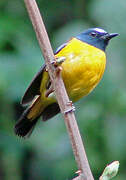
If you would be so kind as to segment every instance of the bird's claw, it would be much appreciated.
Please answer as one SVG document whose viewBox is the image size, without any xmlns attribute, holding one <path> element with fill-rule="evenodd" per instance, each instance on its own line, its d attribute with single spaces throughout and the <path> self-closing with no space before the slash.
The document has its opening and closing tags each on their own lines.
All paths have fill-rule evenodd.
<svg viewBox="0 0 126 180">
<path fill-rule="evenodd" d="M 57 63 L 56 60 L 54 60 L 50 63 L 55 67 L 57 67 Z"/>
<path fill-rule="evenodd" d="M 57 58 L 56 57 L 56 61 L 58 65 L 62 63 L 66 60 L 66 57 L 62 56 Z"/>
<path fill-rule="evenodd" d="M 57 58 L 51 62 L 52 66 L 53 64 L 55 68 L 56 67 L 60 65 L 65 61 L 66 57 L 55 57 Z"/>
<path fill-rule="evenodd" d="M 64 62 L 66 58 L 64 57 L 57 57 L 56 59 L 51 62 L 51 63 L 56 69 L 56 73 L 58 74 L 62 71 L 62 67 L 60 65 Z"/>
<path fill-rule="evenodd" d="M 58 74 L 62 71 L 62 67 L 61 66 L 57 66 L 56 69 L 56 73 Z"/>
<path fill-rule="evenodd" d="M 73 106 L 73 102 L 71 101 L 70 101 L 66 103 L 68 104 L 67 105 L 72 107 Z"/>
<path fill-rule="evenodd" d="M 72 101 L 70 101 L 66 104 L 71 107 L 69 107 L 69 108 L 64 111 L 64 114 L 66 114 L 70 112 L 74 112 L 75 110 L 75 105 L 74 107 Z"/>
</svg>

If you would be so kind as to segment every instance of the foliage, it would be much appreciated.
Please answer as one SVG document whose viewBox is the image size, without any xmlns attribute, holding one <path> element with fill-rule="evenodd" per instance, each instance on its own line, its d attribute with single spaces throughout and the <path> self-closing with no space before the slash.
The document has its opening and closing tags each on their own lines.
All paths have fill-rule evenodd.
<svg viewBox="0 0 126 180">
<path fill-rule="evenodd" d="M 28 84 L 43 62 L 44 62 L 33 30 L 26 11 L 23 1 L 19 1 L 15 0 L 11 1 L 7 0 L 5 1 L 1 0 L 0 3 L 0 100 L 1 98 L 0 119 L 0 179 L 5 180 L 19 180 L 38 179 L 49 180 L 58 179 L 63 180 L 72 178 L 77 169 L 73 157 L 71 148 L 64 123 L 60 115 L 46 123 L 40 122 L 29 140 L 20 139 L 14 135 L 13 128 L 15 123 L 22 111 L 19 101 Z M 108 59 L 106 72 L 101 82 L 95 90 L 87 97 L 75 104 L 76 108 L 76 115 L 82 136 L 84 139 L 86 149 L 89 160 L 95 179 L 98 179 L 102 171 L 107 163 L 114 160 L 119 160 L 121 165 L 119 174 L 116 179 L 125 180 L 125 174 L 126 158 L 125 154 L 126 146 L 125 140 L 126 124 L 125 118 L 126 114 L 126 91 L 125 75 L 126 59 L 125 47 L 126 35 L 125 37 L 126 26 L 125 22 L 126 16 L 125 10 L 126 4 L 124 0 L 117 1 L 113 0 L 92 0 L 88 1 L 78 0 L 61 1 L 57 0 L 37 0 L 41 11 L 54 49 L 71 37 L 89 27 L 102 27 L 111 32 L 117 32 L 121 35 L 111 42 L 107 50 L 107 55 Z"/>
</svg>

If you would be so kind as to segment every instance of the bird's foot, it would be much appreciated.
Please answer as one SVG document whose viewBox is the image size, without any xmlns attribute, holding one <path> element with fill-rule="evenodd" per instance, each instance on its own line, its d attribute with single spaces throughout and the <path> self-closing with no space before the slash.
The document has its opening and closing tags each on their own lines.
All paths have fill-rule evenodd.
<svg viewBox="0 0 126 180">
<path fill-rule="evenodd" d="M 58 74 L 62 71 L 62 67 L 60 65 L 64 62 L 66 58 L 64 57 L 58 57 L 60 58 L 55 58 L 57 59 L 51 62 L 53 63 L 51 63 L 56 69 L 56 73 Z"/>
<path fill-rule="evenodd" d="M 52 63 L 51 64 L 55 66 L 53 67 L 56 67 L 62 64 L 66 59 L 66 57 L 62 57 L 64 56 L 60 57 L 57 57 L 56 60 L 52 61 Z"/>
<path fill-rule="evenodd" d="M 66 103 L 68 104 L 67 105 L 72 107 L 73 106 L 73 102 L 71 101 L 70 101 Z"/>
<path fill-rule="evenodd" d="M 66 114 L 70 112 L 74 112 L 75 111 L 75 107 L 72 102 L 73 101 L 69 101 L 68 103 L 67 101 L 67 106 L 69 106 L 69 108 L 64 111 L 64 114 Z"/>
<path fill-rule="evenodd" d="M 62 71 L 62 67 L 61 66 L 57 66 L 56 69 L 56 74 L 58 74 Z"/>
</svg>

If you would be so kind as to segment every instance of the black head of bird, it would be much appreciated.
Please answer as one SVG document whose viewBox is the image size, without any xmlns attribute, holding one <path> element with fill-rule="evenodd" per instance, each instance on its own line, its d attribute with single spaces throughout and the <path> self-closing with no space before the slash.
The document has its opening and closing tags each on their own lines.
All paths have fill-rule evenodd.
<svg viewBox="0 0 126 180">
<path fill-rule="evenodd" d="M 110 34 L 104 30 L 100 28 L 91 28 L 76 36 L 76 38 L 82 41 L 84 41 L 84 42 L 96 47 L 97 48 L 101 49 L 101 50 L 105 51 L 106 47 L 108 44 L 109 40 L 118 35 L 118 33 L 112 33 Z"/>
</svg>

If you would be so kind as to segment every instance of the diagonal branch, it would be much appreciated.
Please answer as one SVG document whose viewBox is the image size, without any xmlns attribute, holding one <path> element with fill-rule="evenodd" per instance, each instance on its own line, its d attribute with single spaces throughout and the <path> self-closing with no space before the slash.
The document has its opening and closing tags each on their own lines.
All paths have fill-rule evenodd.
<svg viewBox="0 0 126 180">
<path fill-rule="evenodd" d="M 65 122 L 68 132 L 72 146 L 76 161 L 79 169 L 83 175 L 84 176 L 80 179 L 83 180 L 93 180 L 93 178 L 88 162 L 86 155 L 81 137 L 79 131 L 75 117 L 73 111 L 69 111 L 68 113 L 63 113 L 66 112 L 71 108 L 69 103 L 70 101 L 66 92 L 63 81 L 60 75 L 60 73 L 56 73 L 56 70 L 52 63 L 55 59 L 46 30 L 41 16 L 35 0 L 24 0 L 31 20 L 41 49 L 46 62 L 47 67 L 53 86 L 55 90 L 56 97 L 60 107 L 62 113 L 64 117 Z"/>
</svg>

